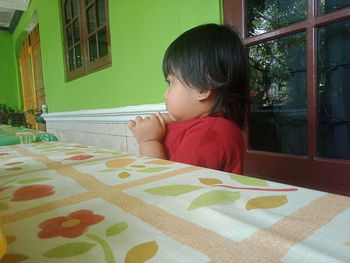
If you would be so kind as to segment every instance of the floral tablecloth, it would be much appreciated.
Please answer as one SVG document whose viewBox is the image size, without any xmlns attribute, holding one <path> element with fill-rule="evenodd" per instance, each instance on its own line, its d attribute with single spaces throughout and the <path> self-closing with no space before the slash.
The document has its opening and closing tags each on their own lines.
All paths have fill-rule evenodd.
<svg viewBox="0 0 350 263">
<path fill-rule="evenodd" d="M 119 153 L 94 147 L 63 142 L 44 142 L 46 143 L 23 144 L 0 147 L 0 211 L 8 246 L 1 263 L 16 262 L 46 263 L 55 262 L 73 263 L 152 262 L 195 262 L 283 262 L 287 263 L 312 262 L 323 263 L 350 262 L 350 198 L 346 197 L 268 181 L 125 153 Z"/>
<path fill-rule="evenodd" d="M 4 125 L 0 124 L 0 146 L 19 144 L 27 144 L 36 142 L 40 142 L 57 141 L 57 139 L 55 135 L 43 131 L 30 129 L 19 127 L 15 127 L 7 125 Z"/>
</svg>

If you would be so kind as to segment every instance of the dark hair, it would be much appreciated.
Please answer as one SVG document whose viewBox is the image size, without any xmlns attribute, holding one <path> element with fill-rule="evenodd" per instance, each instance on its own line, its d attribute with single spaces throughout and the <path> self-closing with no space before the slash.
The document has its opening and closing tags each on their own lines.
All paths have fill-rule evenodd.
<svg viewBox="0 0 350 263">
<path fill-rule="evenodd" d="M 214 115 L 218 113 L 223 113 L 224 117 L 234 121 L 241 128 L 245 127 L 249 102 L 249 66 L 246 51 L 239 36 L 234 29 L 226 25 L 206 24 L 191 29 L 185 32 L 172 42 L 165 52 L 162 65 L 164 76 L 174 75 L 185 82 L 188 86 L 202 90 L 212 90 L 216 98 L 212 109 L 209 115 Z"/>
</svg>

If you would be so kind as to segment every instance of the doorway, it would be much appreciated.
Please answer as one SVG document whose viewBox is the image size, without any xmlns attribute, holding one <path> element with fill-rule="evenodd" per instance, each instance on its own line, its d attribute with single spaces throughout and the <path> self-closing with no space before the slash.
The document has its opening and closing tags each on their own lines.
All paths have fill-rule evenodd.
<svg viewBox="0 0 350 263">
<path fill-rule="evenodd" d="M 20 52 L 20 69 L 22 89 L 22 94 L 24 110 L 26 113 L 26 121 L 32 129 L 36 129 L 46 131 L 46 126 L 40 117 L 42 105 L 46 104 L 45 97 L 45 92 L 42 68 L 40 45 L 39 26 L 40 25 L 36 25 L 29 35 L 25 40 L 22 48 Z"/>
</svg>

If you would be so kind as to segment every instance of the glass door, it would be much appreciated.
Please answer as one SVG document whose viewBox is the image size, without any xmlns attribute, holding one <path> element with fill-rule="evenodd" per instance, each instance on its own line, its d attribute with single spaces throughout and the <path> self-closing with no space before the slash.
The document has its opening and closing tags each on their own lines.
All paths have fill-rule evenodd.
<svg viewBox="0 0 350 263">
<path fill-rule="evenodd" d="M 246 133 L 247 143 L 245 174 L 262 178 L 343 194 L 350 195 L 350 48 L 350 0 L 339 1 L 335 0 L 223 0 L 225 23 L 235 26 L 240 32 L 249 54 L 251 69 L 251 102 L 249 126 Z"/>
</svg>

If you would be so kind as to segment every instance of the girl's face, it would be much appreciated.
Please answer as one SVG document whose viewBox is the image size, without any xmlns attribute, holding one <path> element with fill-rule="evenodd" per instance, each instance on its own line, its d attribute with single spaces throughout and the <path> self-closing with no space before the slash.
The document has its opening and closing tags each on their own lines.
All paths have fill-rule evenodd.
<svg viewBox="0 0 350 263">
<path fill-rule="evenodd" d="M 175 75 L 168 75 L 167 80 L 169 85 L 164 95 L 165 100 L 167 109 L 169 113 L 171 120 L 175 122 L 184 121 L 206 116 L 209 114 L 211 107 L 212 103 L 208 104 L 208 100 L 203 101 L 202 97 L 208 92 L 202 92 L 195 88 L 190 87 L 183 82 L 178 79 Z"/>
</svg>

